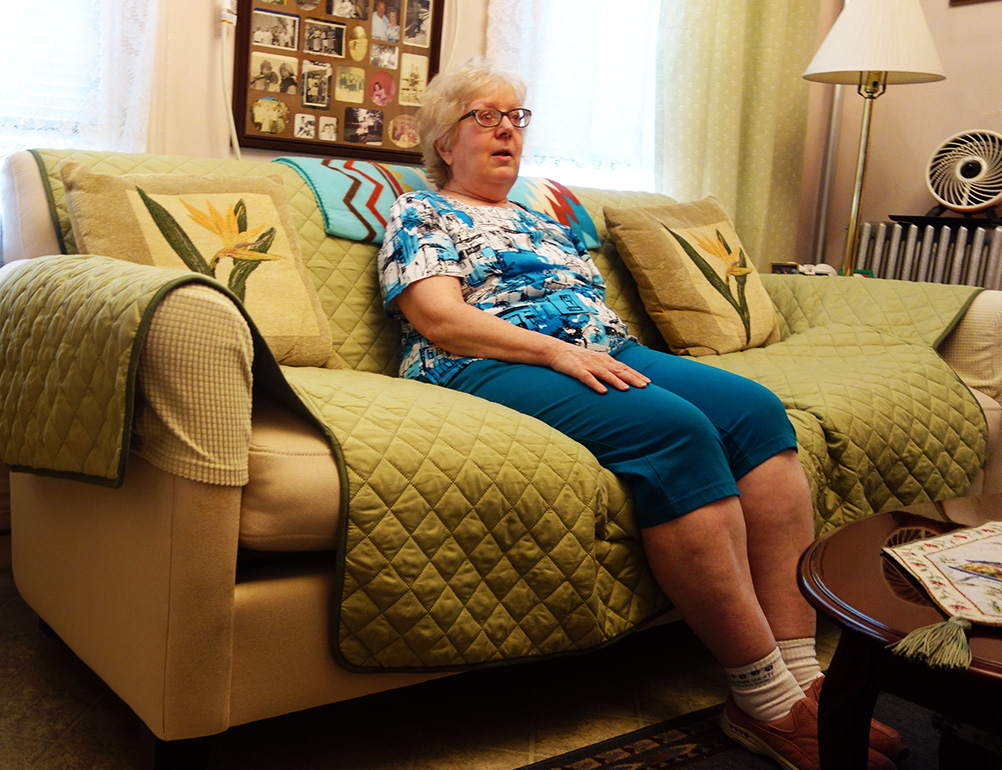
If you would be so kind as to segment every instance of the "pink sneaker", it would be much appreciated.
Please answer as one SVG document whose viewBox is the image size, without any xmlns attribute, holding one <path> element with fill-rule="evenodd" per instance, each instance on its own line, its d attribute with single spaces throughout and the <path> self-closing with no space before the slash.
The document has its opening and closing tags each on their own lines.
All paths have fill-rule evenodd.
<svg viewBox="0 0 1002 770">
<path fill-rule="evenodd" d="M 892 728 L 874 719 L 871 723 L 869 735 L 869 747 L 894 760 L 900 759 L 908 754 L 902 736 Z M 805 691 L 808 697 L 819 703 L 821 689 L 825 676 L 820 676 Z"/>
<path fill-rule="evenodd" d="M 726 701 L 721 720 L 721 728 L 726 735 L 752 752 L 770 757 L 786 770 L 819 770 L 817 703 L 808 697 L 796 702 L 787 716 L 768 722 L 761 722 L 754 720 L 738 708 L 730 696 Z M 895 770 L 895 764 L 880 752 L 869 749 L 867 770 Z"/>
</svg>

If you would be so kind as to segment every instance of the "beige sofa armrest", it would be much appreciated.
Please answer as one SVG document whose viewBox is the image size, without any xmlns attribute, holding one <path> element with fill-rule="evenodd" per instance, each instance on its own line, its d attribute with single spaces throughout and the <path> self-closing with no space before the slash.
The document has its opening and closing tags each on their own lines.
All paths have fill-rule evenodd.
<svg viewBox="0 0 1002 770">
<path fill-rule="evenodd" d="M 2 187 L 2 221 L 0 251 L 4 263 L 62 252 L 59 239 L 53 224 L 49 201 L 38 164 L 33 153 L 21 151 L 4 158 L 0 179 Z"/>
<path fill-rule="evenodd" d="M 239 484 L 246 482 L 251 417 L 253 344 L 249 327 L 232 300 L 208 285 L 186 284 L 171 290 L 154 311 L 139 362 L 137 407 L 133 448 L 120 489 L 27 473 L 14 473 L 11 478 L 14 570 L 19 591 L 32 608 L 135 711 L 158 737 L 170 740 L 212 734 L 230 727 L 230 691 L 233 655 L 235 576 L 243 489 Z"/>
<path fill-rule="evenodd" d="M 135 451 L 163 471 L 194 481 L 227 486 L 241 486 L 248 482 L 248 456 L 251 432 L 253 340 L 247 323 L 231 299 L 209 286 L 192 284 L 176 288 L 162 300 L 154 314 L 140 358 L 138 382 L 141 395 L 134 425 Z"/>
<path fill-rule="evenodd" d="M 241 489 L 190 482 L 162 472 L 140 458 L 132 458 L 124 485 L 118 489 L 24 473 L 11 473 L 14 575 L 19 592 L 41 619 L 140 716 L 156 736 L 168 740 L 190 738 L 220 732 L 230 726 L 230 683 L 233 657 L 234 599 Z"/>
<path fill-rule="evenodd" d="M 1002 291 L 986 290 L 977 296 L 964 316 L 939 347 L 940 354 L 953 367 L 968 386 L 989 395 L 997 401 L 1002 401 L 1002 347 L 999 343 L 1002 338 Z"/>
</svg>

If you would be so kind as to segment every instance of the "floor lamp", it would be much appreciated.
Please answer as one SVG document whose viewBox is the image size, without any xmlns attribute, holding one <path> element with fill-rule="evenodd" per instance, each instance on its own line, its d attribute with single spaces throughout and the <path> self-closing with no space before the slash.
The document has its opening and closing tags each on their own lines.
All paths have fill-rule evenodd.
<svg viewBox="0 0 1002 770">
<path fill-rule="evenodd" d="M 866 163 L 873 103 L 884 91 L 887 85 L 929 82 L 945 79 L 944 73 L 918 0 L 848 0 L 803 75 L 809 81 L 856 85 L 864 104 L 852 202 L 841 273 L 850 276 L 854 274 L 858 247 L 859 214 Z"/>
</svg>

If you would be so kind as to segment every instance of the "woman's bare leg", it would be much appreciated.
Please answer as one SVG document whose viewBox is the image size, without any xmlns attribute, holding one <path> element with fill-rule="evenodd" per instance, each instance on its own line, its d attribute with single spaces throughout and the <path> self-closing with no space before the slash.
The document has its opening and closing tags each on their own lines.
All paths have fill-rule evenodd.
<svg viewBox="0 0 1002 770">
<path fill-rule="evenodd" d="M 814 537 L 810 491 L 795 452 L 789 449 L 758 466 L 737 482 L 742 496 L 722 499 L 674 520 L 642 530 L 645 553 L 657 580 L 692 628 L 724 667 L 736 667 L 759 659 L 775 649 L 777 639 L 813 638 L 816 628 L 815 612 L 800 594 L 796 578 L 797 561 Z"/>
<path fill-rule="evenodd" d="M 756 595 L 774 636 L 780 640 L 814 637 L 816 632 L 816 618 L 814 610 L 802 596 L 797 583 L 797 567 L 800 556 L 814 539 L 814 521 L 812 500 L 808 483 L 795 451 L 789 450 L 772 457 L 755 468 L 738 481 L 740 500 L 748 534 L 747 555 Z"/>
<path fill-rule="evenodd" d="M 748 544 L 744 517 L 736 496 L 714 502 L 674 520 L 641 530 L 645 553 L 657 581 L 696 634 L 723 667 L 737 667 L 761 659 L 775 649 L 776 641 L 766 616 L 757 598 L 747 555 Z"/>
</svg>

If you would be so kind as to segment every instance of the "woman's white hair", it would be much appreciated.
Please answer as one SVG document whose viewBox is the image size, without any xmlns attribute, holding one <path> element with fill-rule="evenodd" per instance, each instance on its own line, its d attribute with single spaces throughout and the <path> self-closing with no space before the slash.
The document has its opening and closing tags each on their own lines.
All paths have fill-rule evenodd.
<svg viewBox="0 0 1002 770">
<path fill-rule="evenodd" d="M 498 68 L 488 60 L 478 57 L 453 70 L 439 74 L 432 79 L 425 91 L 422 100 L 422 106 L 418 114 L 418 129 L 424 164 L 430 181 L 439 188 L 444 187 L 452 177 L 451 167 L 440 157 L 439 148 L 449 151 L 452 147 L 457 133 L 457 121 L 469 109 L 469 105 L 483 94 L 499 86 L 508 86 L 521 104 L 525 98 L 527 91 L 524 81 L 516 75 Z"/>
</svg>

